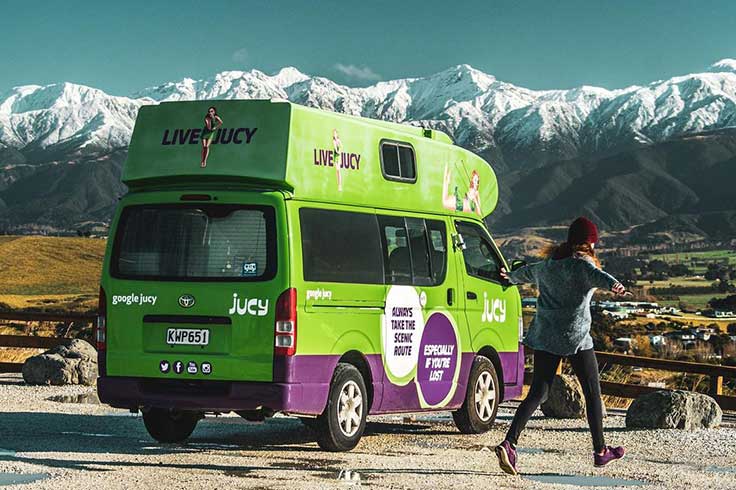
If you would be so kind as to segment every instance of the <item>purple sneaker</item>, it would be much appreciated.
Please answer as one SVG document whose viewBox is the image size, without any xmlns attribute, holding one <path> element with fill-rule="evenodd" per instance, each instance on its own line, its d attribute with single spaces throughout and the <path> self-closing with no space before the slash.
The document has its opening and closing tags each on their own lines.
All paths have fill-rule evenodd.
<svg viewBox="0 0 736 490">
<path fill-rule="evenodd" d="M 513 475 L 517 475 L 518 473 L 516 469 L 516 451 L 508 441 L 504 440 L 500 445 L 495 448 L 495 452 L 498 458 L 500 467 L 504 472 Z"/>
<path fill-rule="evenodd" d="M 613 461 L 623 458 L 625 451 L 623 447 L 616 447 L 606 446 L 604 453 L 600 455 L 594 452 L 594 467 L 603 467 Z"/>
</svg>

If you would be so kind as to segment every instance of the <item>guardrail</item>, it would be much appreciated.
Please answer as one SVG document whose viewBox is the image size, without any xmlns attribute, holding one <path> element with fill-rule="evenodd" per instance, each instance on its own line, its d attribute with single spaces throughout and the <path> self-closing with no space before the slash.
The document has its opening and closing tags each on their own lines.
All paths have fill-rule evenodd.
<svg viewBox="0 0 736 490">
<path fill-rule="evenodd" d="M 646 357 L 632 356 L 622 354 L 596 351 L 596 355 L 599 366 L 616 365 L 621 365 L 667 371 L 698 374 L 708 376 L 710 380 L 709 395 L 714 398 L 723 410 L 736 410 L 736 396 L 723 396 L 723 378 L 736 378 L 736 367 Z M 649 386 L 600 381 L 602 394 L 626 398 L 635 398 L 643 394 L 667 389 Z M 525 373 L 525 383 L 529 384 L 531 380 L 531 373 Z M 561 365 L 557 372 L 561 374 Z"/>
<path fill-rule="evenodd" d="M 68 326 L 64 335 L 69 334 L 69 329 L 73 323 L 93 323 L 96 317 L 94 314 L 63 314 L 32 312 L 0 312 L 0 321 L 45 322 L 43 321 L 63 323 Z M 49 349 L 59 345 L 67 345 L 74 339 L 65 336 L 59 337 L 31 336 L 27 335 L 0 335 L 0 347 L 21 348 Z M 22 371 L 23 363 L 13 362 L 0 362 L 0 373 L 17 373 Z"/>
<path fill-rule="evenodd" d="M 624 365 L 658 370 L 697 374 L 709 376 L 710 385 L 708 394 L 713 397 L 723 410 L 736 410 L 736 397 L 723 395 L 723 378 L 736 378 L 736 367 L 654 358 L 634 356 L 604 352 L 596 352 L 599 365 Z M 648 386 L 601 381 L 601 389 L 604 394 L 626 398 L 635 398 L 642 394 L 662 389 Z"/>
</svg>

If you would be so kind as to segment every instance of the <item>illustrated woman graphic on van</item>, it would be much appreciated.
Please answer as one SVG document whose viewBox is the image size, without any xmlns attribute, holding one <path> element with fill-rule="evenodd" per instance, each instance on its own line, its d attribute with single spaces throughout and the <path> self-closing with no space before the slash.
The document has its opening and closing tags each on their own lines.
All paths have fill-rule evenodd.
<svg viewBox="0 0 736 490">
<path fill-rule="evenodd" d="M 217 130 L 223 125 L 223 121 L 217 114 L 215 106 L 210 106 L 204 119 L 205 126 L 202 131 L 201 141 L 202 145 L 201 160 L 201 167 L 205 168 L 207 164 L 207 159 L 209 154 L 211 142 Z"/>
<path fill-rule="evenodd" d="M 449 164 L 446 164 L 443 182 L 443 206 L 447 209 L 451 210 L 475 213 L 482 217 L 479 189 L 479 173 L 475 170 L 471 173 L 468 190 L 462 198 L 456 185 L 453 195 L 449 193 L 449 189 L 451 177 L 451 172 L 449 168 Z"/>
<path fill-rule="evenodd" d="M 336 171 L 338 187 L 338 191 L 342 192 L 342 177 L 340 169 L 340 156 L 342 152 L 342 144 L 338 133 L 336 129 L 333 129 L 333 160 Z"/>
</svg>

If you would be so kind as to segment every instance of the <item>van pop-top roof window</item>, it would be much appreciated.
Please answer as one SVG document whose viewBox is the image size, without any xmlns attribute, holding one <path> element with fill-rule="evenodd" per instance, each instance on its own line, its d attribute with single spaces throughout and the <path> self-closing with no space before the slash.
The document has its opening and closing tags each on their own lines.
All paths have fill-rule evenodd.
<svg viewBox="0 0 736 490">
<path fill-rule="evenodd" d="M 383 175 L 387 180 L 391 180 L 412 183 L 416 182 L 416 168 L 414 150 L 412 146 L 406 143 L 385 140 L 380 143 L 381 149 L 381 162 Z"/>
</svg>

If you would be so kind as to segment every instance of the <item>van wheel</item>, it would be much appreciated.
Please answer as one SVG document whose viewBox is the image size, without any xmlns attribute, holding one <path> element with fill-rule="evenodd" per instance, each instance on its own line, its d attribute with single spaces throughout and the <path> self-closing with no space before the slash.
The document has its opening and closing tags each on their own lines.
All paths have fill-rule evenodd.
<svg viewBox="0 0 736 490">
<path fill-rule="evenodd" d="M 456 425 L 461 432 L 467 434 L 479 434 L 488 431 L 494 423 L 500 400 L 499 382 L 495 367 L 489 359 L 483 356 L 475 356 L 468 381 L 466 397 L 461 408 L 451 413 Z"/>
<path fill-rule="evenodd" d="M 348 363 L 339 363 L 335 370 L 330 387 L 328 401 L 325 410 L 315 421 L 314 428 L 317 433 L 317 442 L 322 449 L 330 451 L 349 451 L 357 445 L 364 431 L 368 409 L 367 400 L 367 392 L 363 378 L 358 369 Z"/>
<path fill-rule="evenodd" d="M 149 434 L 156 440 L 163 443 L 175 443 L 182 442 L 188 438 L 194 430 L 202 414 L 198 412 L 172 410 L 156 408 L 152 408 L 142 414 L 145 426 Z"/>
</svg>

